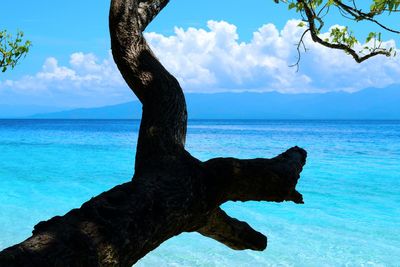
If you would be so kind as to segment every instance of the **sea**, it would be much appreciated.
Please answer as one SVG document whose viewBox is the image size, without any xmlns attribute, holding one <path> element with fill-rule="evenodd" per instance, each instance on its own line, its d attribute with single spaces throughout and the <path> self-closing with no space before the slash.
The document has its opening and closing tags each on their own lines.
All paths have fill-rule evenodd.
<svg viewBox="0 0 400 267">
<path fill-rule="evenodd" d="M 305 204 L 257 202 L 228 202 L 221 207 L 231 216 L 247 222 L 254 228 L 268 236 L 268 248 L 262 252 L 232 250 L 217 242 L 195 233 L 184 233 L 165 242 L 138 262 L 137 266 L 307 266 L 400 266 L 400 121 L 344 121 L 298 120 L 191 120 L 188 125 L 187 150 L 202 161 L 215 157 L 266 158 L 273 157 L 296 145 L 308 150 L 308 158 L 297 187 L 304 196 Z M 62 215 L 96 195 L 116 185 L 130 180 L 133 174 L 135 151 L 140 121 L 134 120 L 0 120 L 0 250 L 26 239 L 37 222 L 48 219 L 56 215 Z"/>
</svg>

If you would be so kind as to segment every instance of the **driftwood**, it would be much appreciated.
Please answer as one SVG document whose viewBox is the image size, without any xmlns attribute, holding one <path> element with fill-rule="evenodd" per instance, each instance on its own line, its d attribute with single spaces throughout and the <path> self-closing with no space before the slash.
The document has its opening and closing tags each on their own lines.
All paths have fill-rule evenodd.
<svg viewBox="0 0 400 267">
<path fill-rule="evenodd" d="M 259 159 L 243 160 L 232 158 L 217 158 L 202 162 L 190 155 L 185 149 L 187 114 L 184 95 L 178 81 L 162 65 L 153 54 L 142 34 L 145 28 L 160 11 L 167 5 L 168 0 L 112 0 L 109 21 L 113 56 L 118 67 L 126 81 L 143 105 L 143 112 L 139 135 L 135 165 L 135 174 L 132 181 L 118 186 L 86 202 L 78 209 L 72 210 L 63 216 L 57 216 L 35 226 L 32 236 L 21 243 L 0 252 L 0 266 L 41 266 L 130 266 L 168 239 L 181 233 L 197 231 L 203 235 L 214 239 L 234 249 L 265 250 L 268 239 L 262 234 L 254 230 L 246 223 L 230 217 L 219 206 L 228 201 L 292 201 L 296 203 L 303 203 L 302 196 L 295 188 L 306 159 L 306 153 L 302 148 L 295 147 L 272 159 Z"/>
</svg>

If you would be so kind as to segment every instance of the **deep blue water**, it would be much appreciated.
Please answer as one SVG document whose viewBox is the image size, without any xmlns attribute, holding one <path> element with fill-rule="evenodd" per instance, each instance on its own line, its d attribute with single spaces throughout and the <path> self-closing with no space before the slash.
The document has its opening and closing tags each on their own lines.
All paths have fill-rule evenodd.
<svg viewBox="0 0 400 267">
<path fill-rule="evenodd" d="M 400 121 L 216 121 L 191 121 L 188 128 L 187 149 L 195 156 L 202 160 L 222 156 L 231 156 L 241 158 L 272 157 L 295 145 L 305 148 L 309 154 L 307 164 L 297 187 L 305 199 L 305 205 L 248 202 L 244 203 L 227 203 L 223 207 L 230 215 L 249 222 L 255 229 L 268 235 L 269 241 L 267 250 L 263 252 L 233 251 L 218 243 L 194 233 L 181 235 L 166 242 L 139 262 L 137 266 L 400 266 Z M 34 225 L 39 221 L 63 214 L 92 197 L 120 183 L 130 180 L 133 174 L 134 156 L 139 122 L 118 120 L 77 120 L 0 120 L 0 249 L 21 241 L 29 236 Z"/>
</svg>

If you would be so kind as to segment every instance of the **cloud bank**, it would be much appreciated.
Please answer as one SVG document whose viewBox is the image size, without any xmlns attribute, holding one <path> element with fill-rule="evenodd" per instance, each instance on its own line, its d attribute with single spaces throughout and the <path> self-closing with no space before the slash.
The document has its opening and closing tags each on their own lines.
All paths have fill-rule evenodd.
<svg viewBox="0 0 400 267">
<path fill-rule="evenodd" d="M 208 30 L 191 28 L 185 30 L 181 28 L 175 28 L 175 35 L 167 37 L 156 33 L 147 33 L 146 37 L 164 65 L 177 77 L 187 91 L 202 92 L 229 91 L 277 91 L 285 93 L 317 92 L 338 91 L 355 91 L 370 87 L 383 87 L 398 82 L 397 77 L 400 73 L 400 61 L 399 57 L 394 58 L 378 57 L 373 58 L 361 64 L 357 64 L 352 58 L 341 51 L 329 49 L 314 43 L 308 35 L 304 42 L 309 51 L 301 55 L 300 67 L 299 71 L 294 67 L 289 67 L 298 60 L 296 46 L 304 29 L 297 27 L 299 20 L 290 20 L 280 32 L 274 24 L 266 24 L 253 33 L 253 39 L 248 42 L 240 42 L 236 26 L 223 21 L 208 21 Z M 382 44 L 388 46 L 395 46 L 394 42 L 390 41 Z"/>
<path fill-rule="evenodd" d="M 49 106 L 47 105 L 66 107 L 86 107 L 99 106 L 118 103 L 132 100 L 132 94 L 125 84 L 113 61 L 111 54 L 105 59 L 100 61 L 94 54 L 78 52 L 70 55 L 69 66 L 61 66 L 56 58 L 50 57 L 46 59 L 40 71 L 33 75 L 26 75 L 18 80 L 10 80 L 0 81 L 0 104 L 9 104 L 14 105 L 19 104 L 26 105 L 31 104 Z"/>
<path fill-rule="evenodd" d="M 175 35 L 167 36 L 153 32 L 145 33 L 146 38 L 160 60 L 178 79 L 186 92 L 258 91 L 256 92 L 274 91 L 289 93 L 344 91 L 356 91 L 369 87 L 382 87 L 399 82 L 397 78 L 400 74 L 400 57 L 390 58 L 379 56 L 360 64 L 355 63 L 353 59 L 341 51 L 331 50 L 314 43 L 308 37 L 304 40 L 309 52 L 302 54 L 299 71 L 294 67 L 288 67 L 297 61 L 296 45 L 303 30 L 297 26 L 300 21 L 294 20 L 288 21 L 283 29 L 279 31 L 273 23 L 264 25 L 254 32 L 251 40 L 247 42 L 240 41 L 236 26 L 223 21 L 210 21 L 207 25 L 207 29 L 187 28 L 189 29 L 175 28 Z M 88 98 L 92 96 L 122 100 L 129 97 L 129 92 L 110 55 L 107 59 L 99 60 L 94 54 L 78 52 L 71 55 L 68 66 L 61 66 L 56 58 L 50 57 L 46 59 L 41 70 L 34 74 L 24 76 L 17 80 L 0 81 L 0 94 L 5 91 L 26 94 L 74 95 Z M 394 46 L 394 40 L 383 44 Z"/>
</svg>

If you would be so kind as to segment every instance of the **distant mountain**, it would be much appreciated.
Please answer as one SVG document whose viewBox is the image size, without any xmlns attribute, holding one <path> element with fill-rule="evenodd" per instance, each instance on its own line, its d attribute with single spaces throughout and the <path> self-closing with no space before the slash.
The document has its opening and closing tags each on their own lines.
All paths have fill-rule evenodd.
<svg viewBox="0 0 400 267">
<path fill-rule="evenodd" d="M 58 112 L 63 110 L 63 108 L 54 107 L 50 107 L 33 105 L 12 105 L 0 104 L 0 119 L 3 118 L 18 118 L 31 116 L 33 114 L 41 113 Z"/>
<path fill-rule="evenodd" d="M 141 117 L 141 105 L 139 101 L 133 101 L 131 102 L 125 103 L 95 108 L 81 108 L 58 112 L 36 114 L 30 117 L 32 118 L 49 119 L 137 119 Z"/>
<path fill-rule="evenodd" d="M 265 93 L 228 93 L 206 94 L 187 94 L 186 97 L 190 119 L 400 119 L 400 86 L 393 86 L 382 89 L 366 89 L 355 93 L 337 92 L 318 94 L 283 94 L 275 92 Z M 137 101 L 117 105 L 87 109 L 76 109 L 67 111 L 34 115 L 33 118 L 43 118 L 54 119 L 58 118 L 69 119 L 139 119 L 141 115 L 141 104 Z"/>
</svg>

